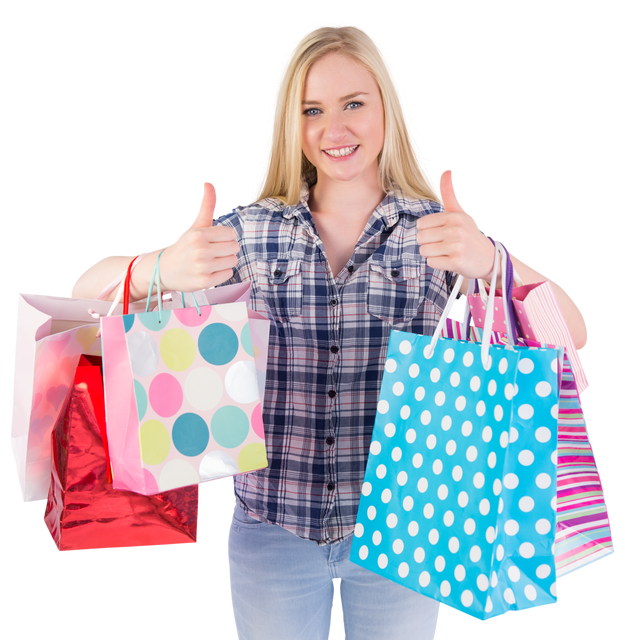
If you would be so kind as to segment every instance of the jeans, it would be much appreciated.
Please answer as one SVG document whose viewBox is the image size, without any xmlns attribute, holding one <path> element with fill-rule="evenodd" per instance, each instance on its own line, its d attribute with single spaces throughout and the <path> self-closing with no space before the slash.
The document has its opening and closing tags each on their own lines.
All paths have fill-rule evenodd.
<svg viewBox="0 0 625 640">
<path fill-rule="evenodd" d="M 278 526 L 261 522 L 249 516 L 237 505 L 230 530 L 229 545 L 230 574 L 234 614 L 240 640 L 328 640 L 334 588 L 333 578 L 339 578 L 346 640 L 432 640 L 435 632 L 439 603 L 354 564 L 349 561 L 352 537 L 332 545 L 319 546 L 316 542 L 302 539 Z"/>
</svg>

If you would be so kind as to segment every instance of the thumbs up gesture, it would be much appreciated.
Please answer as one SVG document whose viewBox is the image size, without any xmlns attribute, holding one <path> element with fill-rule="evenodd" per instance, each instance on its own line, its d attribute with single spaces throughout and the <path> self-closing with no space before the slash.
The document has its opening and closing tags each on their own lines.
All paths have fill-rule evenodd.
<svg viewBox="0 0 625 640">
<path fill-rule="evenodd" d="M 192 225 L 179 239 L 176 243 L 165 249 L 160 260 L 161 280 L 164 289 L 189 292 L 216 286 L 232 277 L 232 269 L 237 263 L 237 254 L 240 248 L 234 229 L 224 226 L 213 226 L 213 217 L 216 201 L 215 189 L 211 183 L 204 183 L 204 195 L 198 216 Z"/>
<path fill-rule="evenodd" d="M 495 249 L 489 239 L 480 232 L 472 218 L 462 208 L 456 198 L 451 179 L 451 171 L 445 171 L 441 177 L 440 189 L 445 211 L 440 213 L 432 214 L 419 218 L 417 225 L 418 232 L 417 236 L 421 255 L 427 258 L 428 265 L 433 268 L 457 273 L 467 278 L 489 278 L 493 270 L 495 255 Z"/>
</svg>

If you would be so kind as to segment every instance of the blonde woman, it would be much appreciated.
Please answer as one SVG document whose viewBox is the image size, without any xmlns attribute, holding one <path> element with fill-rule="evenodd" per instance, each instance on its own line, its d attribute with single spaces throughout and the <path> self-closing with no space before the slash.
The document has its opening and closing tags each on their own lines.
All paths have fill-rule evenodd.
<svg viewBox="0 0 625 640">
<path fill-rule="evenodd" d="M 442 206 L 422 175 L 410 145 L 399 102 L 385 65 L 371 39 L 356 28 L 320 28 L 301 41 L 288 68 L 278 97 L 273 144 L 267 179 L 258 201 L 213 221 L 215 191 L 208 183 L 196 223 L 161 255 L 162 284 L 165 289 L 189 291 L 244 280 L 252 283 L 254 307 L 267 310 L 273 318 L 264 412 L 269 468 L 235 478 L 236 505 L 229 542 L 232 596 L 240 639 L 305 640 L 328 638 L 334 578 L 340 578 L 346 637 L 360 640 L 427 639 L 434 637 L 439 604 L 351 563 L 348 559 L 372 430 L 390 329 L 432 334 L 457 274 L 486 279 L 493 271 L 494 247 L 457 203 L 448 171 L 441 179 Z M 126 266 L 131 258 L 111 257 L 91 268 L 77 283 L 73 295 L 90 298 Z M 562 289 L 555 289 L 578 346 L 585 342 L 585 328 L 580 313 Z M 144 298 L 158 250 L 145 257 L 133 273 L 131 297 Z M 525 282 L 541 281 L 545 278 L 514 258 L 515 267 Z"/>
</svg>

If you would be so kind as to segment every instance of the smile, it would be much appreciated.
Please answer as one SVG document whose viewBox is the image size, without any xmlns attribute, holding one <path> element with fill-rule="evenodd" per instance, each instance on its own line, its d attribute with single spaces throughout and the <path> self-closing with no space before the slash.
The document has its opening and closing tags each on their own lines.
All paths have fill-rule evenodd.
<svg viewBox="0 0 625 640">
<path fill-rule="evenodd" d="M 323 150 L 323 152 L 330 156 L 335 158 L 347 156 L 353 154 L 359 145 L 356 145 L 352 147 L 346 147 L 339 149 L 333 149 Z"/>
</svg>

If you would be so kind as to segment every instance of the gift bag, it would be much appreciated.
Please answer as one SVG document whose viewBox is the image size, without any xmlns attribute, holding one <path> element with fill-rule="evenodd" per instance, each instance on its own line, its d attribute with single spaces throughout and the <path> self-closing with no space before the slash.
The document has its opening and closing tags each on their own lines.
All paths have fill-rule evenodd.
<svg viewBox="0 0 625 640">
<path fill-rule="evenodd" d="M 81 356 L 75 374 L 51 435 L 52 451 L 52 472 L 47 505 L 44 519 L 59 550 L 196 542 L 198 491 L 197 486 L 183 488 L 147 497 L 131 492 L 114 490 L 108 477 L 104 417 L 104 403 L 100 357 Z"/>
<path fill-rule="evenodd" d="M 481 619 L 556 601 L 554 555 L 556 495 L 556 438 L 558 401 L 557 352 L 488 345 L 438 338 L 460 285 L 460 277 L 434 337 L 392 331 L 351 553 L 352 561 L 409 588 Z"/>
<path fill-rule="evenodd" d="M 206 305 L 102 318 L 102 333 L 107 429 L 114 487 L 149 495 L 169 489 L 264 468 L 267 464 L 262 415 L 247 305 L 243 301 L 230 304 Z M 160 284 L 160 278 L 156 272 L 154 278 Z"/>
</svg>

